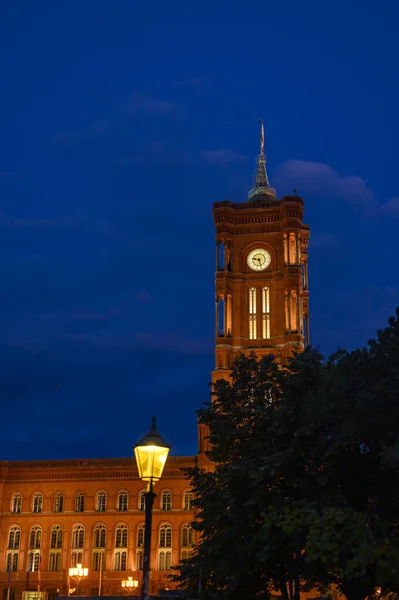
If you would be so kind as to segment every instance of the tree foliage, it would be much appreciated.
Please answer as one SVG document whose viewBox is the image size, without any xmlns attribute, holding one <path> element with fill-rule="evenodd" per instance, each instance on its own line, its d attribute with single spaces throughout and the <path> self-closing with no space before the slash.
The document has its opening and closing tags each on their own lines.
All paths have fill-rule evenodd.
<svg viewBox="0 0 399 600">
<path fill-rule="evenodd" d="M 194 525 L 202 539 L 194 556 L 181 564 L 177 578 L 187 590 L 197 593 L 199 583 L 202 595 L 229 599 L 255 597 L 262 598 L 278 592 L 286 600 L 298 600 L 300 592 L 316 587 L 323 593 L 333 586 L 351 600 L 372 596 L 379 587 L 386 594 L 399 592 L 399 335 L 399 314 L 399 310 L 368 347 L 350 352 L 340 351 L 326 359 L 315 349 L 310 348 L 293 356 L 284 367 L 272 357 L 240 356 L 235 363 L 229 380 L 220 380 L 214 385 L 212 402 L 205 404 L 199 412 L 199 421 L 210 429 L 209 465 L 198 465 L 188 471 L 196 497 L 197 518 Z"/>
</svg>

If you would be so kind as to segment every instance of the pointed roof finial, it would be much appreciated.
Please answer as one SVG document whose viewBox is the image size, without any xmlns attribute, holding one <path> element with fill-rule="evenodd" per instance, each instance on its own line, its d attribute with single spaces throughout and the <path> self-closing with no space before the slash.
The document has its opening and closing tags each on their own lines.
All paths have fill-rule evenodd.
<svg viewBox="0 0 399 600">
<path fill-rule="evenodd" d="M 267 201 L 267 196 L 265 199 L 264 195 L 276 197 L 276 190 L 270 186 L 267 174 L 266 165 L 266 156 L 264 150 L 264 127 L 263 120 L 260 118 L 260 153 L 257 160 L 257 168 L 255 178 L 255 186 L 249 192 L 248 197 L 248 201 L 253 202 L 262 202 Z"/>
</svg>

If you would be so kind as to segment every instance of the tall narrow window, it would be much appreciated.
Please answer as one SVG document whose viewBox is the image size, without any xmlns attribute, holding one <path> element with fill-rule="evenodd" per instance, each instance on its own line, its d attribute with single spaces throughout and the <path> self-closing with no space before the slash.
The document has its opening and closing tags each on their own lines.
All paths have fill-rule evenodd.
<svg viewBox="0 0 399 600">
<path fill-rule="evenodd" d="M 184 493 L 183 504 L 183 509 L 186 510 L 191 510 L 192 508 L 192 504 L 194 497 L 194 496 L 193 492 L 187 491 Z"/>
<path fill-rule="evenodd" d="M 95 571 L 99 571 L 105 568 L 104 553 L 105 552 L 100 550 L 100 551 L 97 550 L 93 552 L 92 561 L 92 570 Z"/>
<path fill-rule="evenodd" d="M 181 546 L 184 547 L 192 547 L 194 544 L 194 531 L 191 526 L 189 524 L 182 526 L 181 537 Z"/>
<path fill-rule="evenodd" d="M 269 339 L 270 337 L 270 287 L 263 287 L 262 290 L 262 339 Z"/>
<path fill-rule="evenodd" d="M 291 331 L 293 332 L 298 330 L 298 322 L 297 318 L 298 308 L 298 299 L 296 291 L 293 290 L 291 293 L 290 313 Z"/>
<path fill-rule="evenodd" d="M 171 547 L 172 543 L 172 527 L 169 525 L 163 525 L 160 527 L 159 536 L 159 547 L 163 548 L 167 548 Z"/>
<path fill-rule="evenodd" d="M 172 506 L 172 495 L 170 491 L 165 491 L 162 493 L 161 500 L 161 510 L 165 510 L 167 511 L 171 510 Z"/>
<path fill-rule="evenodd" d="M 32 509 L 34 513 L 40 513 L 42 512 L 43 502 L 43 497 L 41 493 L 38 493 L 34 495 L 33 500 L 33 504 Z"/>
<path fill-rule="evenodd" d="M 58 548 L 62 548 L 63 534 L 62 528 L 58 525 L 57 525 L 53 527 L 51 531 L 50 546 L 53 549 Z"/>
<path fill-rule="evenodd" d="M 143 489 L 139 494 L 139 510 L 141 511 L 145 511 L 145 492 Z"/>
<path fill-rule="evenodd" d="M 41 545 L 41 543 L 42 531 L 40 526 L 35 526 L 31 528 L 29 538 L 29 545 L 30 549 L 40 549 Z"/>
<path fill-rule="evenodd" d="M 49 557 L 49 571 L 53 572 L 62 570 L 61 569 L 61 553 L 59 552 L 50 552 Z"/>
<path fill-rule="evenodd" d="M 20 513 L 21 511 L 22 499 L 22 495 L 19 493 L 17 493 L 13 495 L 12 500 L 12 504 L 11 508 L 13 513 Z"/>
<path fill-rule="evenodd" d="M 27 570 L 32 572 L 33 571 L 37 571 L 39 570 L 40 560 L 40 551 L 36 550 L 38 551 L 33 551 L 29 552 L 28 557 L 28 566 Z"/>
<path fill-rule="evenodd" d="M 256 288 L 250 288 L 249 291 L 249 339 L 256 339 L 257 335 L 256 318 Z"/>
<path fill-rule="evenodd" d="M 123 550 L 124 551 L 116 551 L 114 557 L 114 570 L 117 571 L 126 571 L 127 567 L 127 551 Z"/>
<path fill-rule="evenodd" d="M 72 532 L 72 547 L 73 549 L 77 549 L 84 548 L 84 529 L 83 525 L 75 525 Z"/>
<path fill-rule="evenodd" d="M 287 266 L 288 263 L 288 245 L 287 236 L 285 233 L 283 237 L 284 255 L 284 261 Z"/>
<path fill-rule="evenodd" d="M 159 571 L 163 571 L 170 570 L 171 568 L 171 551 L 160 551 L 159 553 L 158 566 Z"/>
<path fill-rule="evenodd" d="M 8 549 L 19 549 L 20 547 L 20 543 L 21 531 L 19 526 L 14 526 L 9 529 L 8 543 Z"/>
<path fill-rule="evenodd" d="M 63 512 L 64 502 L 64 495 L 61 493 L 57 493 L 54 499 L 54 512 Z"/>
<path fill-rule="evenodd" d="M 137 548 L 143 548 L 144 546 L 144 539 L 145 525 L 140 525 L 137 530 Z"/>
<path fill-rule="evenodd" d="M 85 506 L 85 497 L 83 492 L 80 492 L 76 494 L 75 499 L 75 511 L 78 512 L 84 512 Z"/>
<path fill-rule="evenodd" d="M 143 568 L 143 552 L 142 550 L 138 550 L 136 554 L 136 569 L 137 571 L 141 571 Z"/>
<path fill-rule="evenodd" d="M 118 493 L 117 502 L 117 510 L 120 511 L 127 511 L 128 509 L 128 495 L 127 491 L 121 491 Z"/>
<path fill-rule="evenodd" d="M 7 572 L 11 571 L 14 572 L 18 571 L 19 553 L 20 552 L 9 552 L 7 553 L 6 566 L 6 570 Z"/>
<path fill-rule="evenodd" d="M 104 525 L 97 525 L 94 530 L 94 547 L 97 548 L 105 548 L 106 544 L 106 529 Z"/>
<path fill-rule="evenodd" d="M 225 334 L 225 302 L 223 298 L 219 298 L 217 302 L 217 321 L 218 335 L 220 336 L 224 336 Z"/>
<path fill-rule="evenodd" d="M 285 301 L 284 307 L 285 305 L 285 321 L 286 331 L 288 332 L 290 329 L 290 324 L 289 305 L 289 299 L 288 294 L 289 293 L 285 292 L 284 303 Z"/>
<path fill-rule="evenodd" d="M 73 551 L 71 555 L 71 566 L 76 568 L 77 564 L 83 564 L 83 552 L 79 551 Z"/>
<path fill-rule="evenodd" d="M 115 547 L 118 548 L 126 548 L 128 544 L 127 545 L 128 539 L 128 529 L 126 525 L 120 525 L 116 528 L 115 539 Z"/>
<path fill-rule="evenodd" d="M 290 264 L 297 264 L 297 245 L 295 233 L 290 233 L 289 238 L 289 254 Z"/>
<path fill-rule="evenodd" d="M 228 294 L 227 298 L 226 307 L 226 334 L 227 336 L 231 336 L 232 332 L 232 296 Z"/>
<path fill-rule="evenodd" d="M 105 512 L 106 508 L 106 493 L 104 492 L 97 492 L 96 497 L 96 511 L 101 512 Z"/>
</svg>

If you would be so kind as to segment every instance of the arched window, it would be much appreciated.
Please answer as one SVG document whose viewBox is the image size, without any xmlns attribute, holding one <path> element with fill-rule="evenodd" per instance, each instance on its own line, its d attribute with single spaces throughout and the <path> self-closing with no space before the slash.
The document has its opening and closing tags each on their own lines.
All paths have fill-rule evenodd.
<svg viewBox="0 0 399 600">
<path fill-rule="evenodd" d="M 8 549 L 19 549 L 20 547 L 21 530 L 19 526 L 12 526 L 9 531 L 8 540 Z"/>
<path fill-rule="evenodd" d="M 29 552 L 28 557 L 28 566 L 27 570 L 32 572 L 33 571 L 37 571 L 39 570 L 40 560 L 40 551 L 36 550 L 37 551 L 33 551 Z"/>
<path fill-rule="evenodd" d="M 191 550 L 182 550 L 181 555 L 181 560 L 186 560 L 192 557 L 193 555 L 193 551 Z"/>
<path fill-rule="evenodd" d="M 106 528 L 105 526 L 101 524 L 102 525 L 97 525 L 94 530 L 94 548 L 105 548 L 106 544 Z"/>
<path fill-rule="evenodd" d="M 33 526 L 30 531 L 29 538 L 29 548 L 32 549 L 40 549 L 41 545 L 41 543 L 42 531 L 40 526 Z"/>
<path fill-rule="evenodd" d="M 71 566 L 76 568 L 77 564 L 83 564 L 83 552 L 79 551 L 73 551 L 71 554 Z"/>
<path fill-rule="evenodd" d="M 289 236 L 289 252 L 290 264 L 297 264 L 297 243 L 295 233 L 290 233 Z"/>
<path fill-rule="evenodd" d="M 183 502 L 183 509 L 186 510 L 191 510 L 194 497 L 194 496 L 193 492 L 187 491 L 184 493 Z"/>
<path fill-rule="evenodd" d="M 22 495 L 19 493 L 15 493 L 12 497 L 11 507 L 11 511 L 16 514 L 21 512 L 22 500 Z"/>
<path fill-rule="evenodd" d="M 54 498 L 54 512 L 59 513 L 63 512 L 64 504 L 64 495 L 61 493 L 57 493 Z"/>
<path fill-rule="evenodd" d="M 60 571 L 61 569 L 61 552 L 50 552 L 49 555 L 49 571 L 53 572 Z"/>
<path fill-rule="evenodd" d="M 140 490 L 138 498 L 139 498 L 139 510 L 144 511 L 145 511 L 145 492 L 144 490 Z"/>
<path fill-rule="evenodd" d="M 162 548 L 170 548 L 172 545 L 172 527 L 169 525 L 165 524 L 160 527 L 159 534 L 159 547 Z"/>
<path fill-rule="evenodd" d="M 184 547 L 192 547 L 194 544 L 194 531 L 190 525 L 188 524 L 187 524 L 182 527 L 181 534 L 181 546 Z"/>
<path fill-rule="evenodd" d="M 62 526 L 57 525 L 53 527 L 51 531 L 50 548 L 54 549 L 59 548 L 57 549 L 62 548 L 63 535 L 63 531 L 61 527 Z"/>
<path fill-rule="evenodd" d="M 164 491 L 163 493 L 162 491 L 161 502 L 161 510 L 167 511 L 172 509 L 172 495 L 170 491 Z"/>
<path fill-rule="evenodd" d="M 96 511 L 101 512 L 105 512 L 106 508 L 106 493 L 103 491 L 101 491 L 96 493 Z"/>
<path fill-rule="evenodd" d="M 6 566 L 6 571 L 9 572 L 11 571 L 14 572 L 18 571 L 19 556 L 19 552 L 9 552 L 7 553 Z"/>
<path fill-rule="evenodd" d="M 99 571 L 104 569 L 105 567 L 104 552 L 100 550 L 101 551 L 95 551 L 93 552 L 92 561 L 92 567 L 93 571 Z"/>
<path fill-rule="evenodd" d="M 141 548 L 144 547 L 144 541 L 145 525 L 143 524 L 139 526 L 137 530 L 137 548 Z"/>
<path fill-rule="evenodd" d="M 114 570 L 117 571 L 126 571 L 127 567 L 127 553 L 126 549 L 121 551 L 116 551 L 114 557 Z"/>
<path fill-rule="evenodd" d="M 139 571 L 143 570 L 143 552 L 142 550 L 138 550 L 136 554 L 136 570 Z"/>
<path fill-rule="evenodd" d="M 73 527 L 72 534 L 72 548 L 75 549 L 79 549 L 84 548 L 84 541 L 85 533 L 83 525 L 78 524 Z"/>
<path fill-rule="evenodd" d="M 122 511 L 127 511 L 128 509 L 128 492 L 126 491 L 121 491 L 118 493 L 117 502 L 117 510 Z"/>
<path fill-rule="evenodd" d="M 263 287 L 262 290 L 262 339 L 269 339 L 270 337 L 270 287 Z"/>
<path fill-rule="evenodd" d="M 32 511 L 35 513 L 40 513 L 42 512 L 43 502 L 43 497 L 41 493 L 36 493 L 33 497 L 32 507 Z"/>
<path fill-rule="evenodd" d="M 83 492 L 80 492 L 76 494 L 75 499 L 75 511 L 78 512 L 84 512 L 85 506 L 85 497 Z"/>
<path fill-rule="evenodd" d="M 249 298 L 249 339 L 256 339 L 257 335 L 257 331 L 256 314 L 257 311 L 256 306 L 256 288 L 252 287 L 248 290 Z"/>
<path fill-rule="evenodd" d="M 297 313 L 298 311 L 298 299 L 297 294 L 295 290 L 294 289 L 291 293 L 290 303 L 291 305 L 290 315 L 291 327 L 291 331 L 297 331 L 298 329 Z"/>
<path fill-rule="evenodd" d="M 115 547 L 118 548 L 126 548 L 128 545 L 128 529 L 126 525 L 120 525 L 116 528 L 115 537 Z"/>
<path fill-rule="evenodd" d="M 171 551 L 161 551 L 159 552 L 158 563 L 158 567 L 159 571 L 166 571 L 171 569 Z"/>
</svg>

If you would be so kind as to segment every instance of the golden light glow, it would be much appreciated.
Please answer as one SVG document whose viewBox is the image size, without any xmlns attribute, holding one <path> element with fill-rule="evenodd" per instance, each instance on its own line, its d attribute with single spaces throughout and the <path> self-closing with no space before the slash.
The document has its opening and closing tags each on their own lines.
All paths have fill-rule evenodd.
<svg viewBox="0 0 399 600">
<path fill-rule="evenodd" d="M 78 564 L 74 567 L 69 568 L 69 576 L 75 578 L 87 577 L 88 573 L 88 568 L 82 568 L 82 564 Z"/>
<path fill-rule="evenodd" d="M 169 447 L 151 444 L 149 445 L 139 445 L 134 448 L 140 478 L 145 481 L 157 481 L 161 478 L 169 451 Z"/>
<path fill-rule="evenodd" d="M 123 588 L 137 588 L 139 583 L 138 580 L 133 580 L 133 579 L 130 575 L 127 580 L 122 580 L 121 584 Z"/>
</svg>

